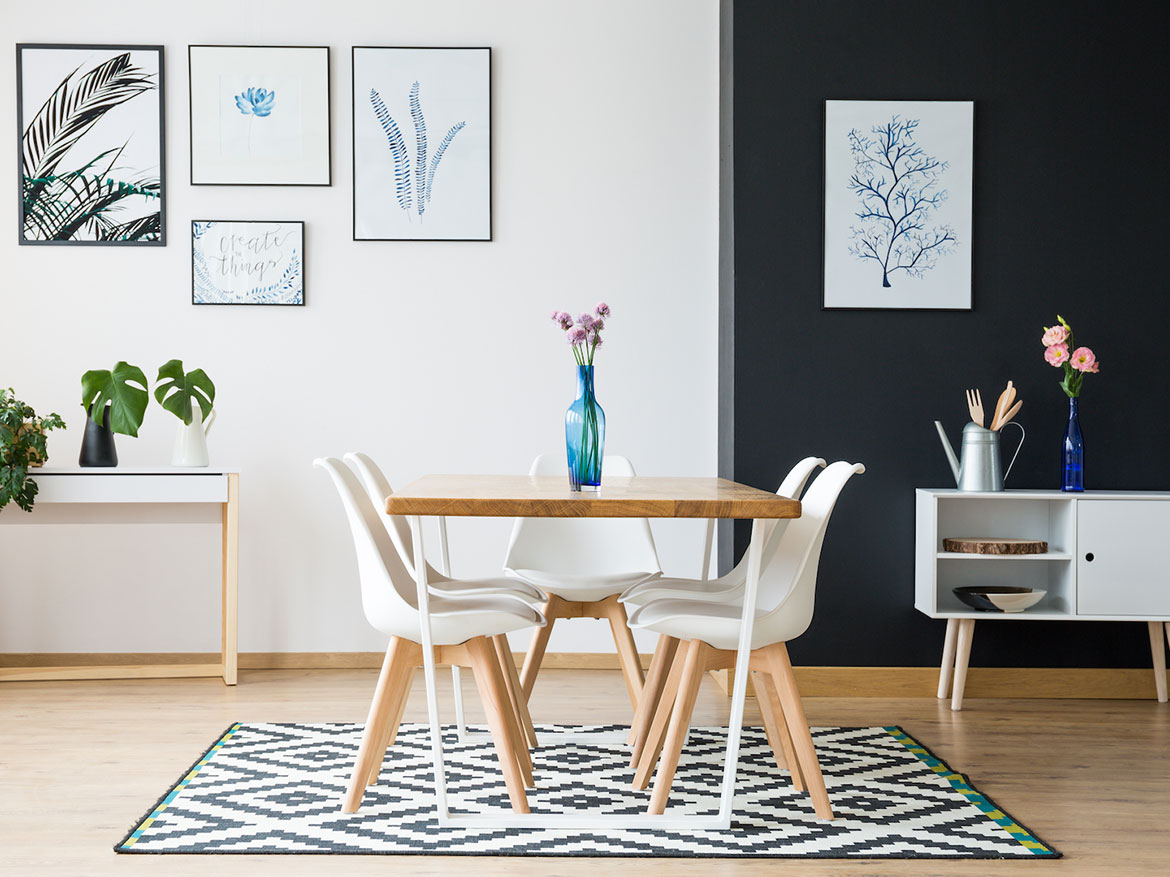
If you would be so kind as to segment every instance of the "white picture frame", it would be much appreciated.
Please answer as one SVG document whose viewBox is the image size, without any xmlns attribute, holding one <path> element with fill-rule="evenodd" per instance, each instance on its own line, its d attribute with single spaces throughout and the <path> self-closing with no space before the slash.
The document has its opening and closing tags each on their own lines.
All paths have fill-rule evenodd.
<svg viewBox="0 0 1170 877">
<path fill-rule="evenodd" d="M 444 47 L 440 48 L 355 46 L 352 50 L 353 158 L 353 240 L 358 241 L 490 241 L 492 237 L 491 153 L 491 49 L 480 47 Z"/>
<path fill-rule="evenodd" d="M 320 46 L 255 46 L 189 45 L 190 167 L 191 185 L 258 185 L 331 186 L 329 47 Z"/>
<path fill-rule="evenodd" d="M 220 220 L 192 220 L 192 305 L 259 305 L 304 306 L 305 270 L 304 221 Z"/>
<path fill-rule="evenodd" d="M 824 189 L 823 308 L 832 309 L 970 310 L 972 306 L 973 156 L 973 101 L 942 101 L 827 100 L 825 106 Z"/>
</svg>

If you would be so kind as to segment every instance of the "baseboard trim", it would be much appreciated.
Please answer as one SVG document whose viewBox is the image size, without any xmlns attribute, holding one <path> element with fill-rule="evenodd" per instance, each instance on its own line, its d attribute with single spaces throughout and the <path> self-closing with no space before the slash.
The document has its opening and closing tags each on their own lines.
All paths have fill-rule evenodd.
<svg viewBox="0 0 1170 877">
<path fill-rule="evenodd" d="M 1156 699 L 1152 669 L 1148 668 L 972 668 L 968 671 L 965 698 L 1001 698 Z M 935 695 L 939 672 L 937 667 L 798 667 L 794 668 L 803 697 L 922 697 Z M 199 665 L 219 664 L 220 654 L 208 653 L 0 653 L 0 668 L 43 668 L 62 667 L 95 668 L 150 664 Z M 378 669 L 384 657 L 381 652 L 240 652 L 239 667 L 243 670 L 305 669 Z M 619 666 L 616 653 L 546 653 L 542 666 L 549 669 L 618 670 Z M 726 694 L 730 671 L 712 671 L 712 675 Z M 641 655 L 643 666 L 649 666 L 650 655 Z M 522 662 L 522 653 L 514 655 L 518 665 Z"/>
</svg>

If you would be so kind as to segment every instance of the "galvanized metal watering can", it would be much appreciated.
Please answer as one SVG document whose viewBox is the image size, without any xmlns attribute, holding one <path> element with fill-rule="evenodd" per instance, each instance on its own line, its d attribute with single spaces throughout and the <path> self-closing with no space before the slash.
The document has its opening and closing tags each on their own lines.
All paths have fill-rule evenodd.
<svg viewBox="0 0 1170 877">
<path fill-rule="evenodd" d="M 1012 421 L 1005 425 L 1014 425 L 1020 428 L 1022 436 L 1006 472 L 1002 471 L 1000 453 L 1000 431 L 984 428 L 971 421 L 963 428 L 960 455 L 957 459 L 941 423 L 936 420 L 935 424 L 960 491 L 1003 491 L 1005 479 L 1016 459 L 1025 437 L 1024 429 L 1018 422 Z"/>
</svg>

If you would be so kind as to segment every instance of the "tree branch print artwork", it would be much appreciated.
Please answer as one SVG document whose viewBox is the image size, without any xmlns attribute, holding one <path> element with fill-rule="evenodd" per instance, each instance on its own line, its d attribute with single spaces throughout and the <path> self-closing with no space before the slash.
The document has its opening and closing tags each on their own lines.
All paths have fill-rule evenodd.
<svg viewBox="0 0 1170 877">
<path fill-rule="evenodd" d="M 941 180 L 949 166 L 947 162 L 927 153 L 915 140 L 920 121 L 895 114 L 884 124 L 872 127 L 867 135 L 853 128 L 848 135 L 849 146 L 854 162 L 854 171 L 847 185 L 860 201 L 854 224 L 850 225 L 849 252 L 859 260 L 872 260 L 881 270 L 881 286 L 890 289 L 892 275 L 900 271 L 910 278 L 920 278 L 953 250 L 958 242 L 955 230 L 949 224 L 934 222 L 936 211 L 948 199 L 948 190 L 941 187 Z"/>
</svg>

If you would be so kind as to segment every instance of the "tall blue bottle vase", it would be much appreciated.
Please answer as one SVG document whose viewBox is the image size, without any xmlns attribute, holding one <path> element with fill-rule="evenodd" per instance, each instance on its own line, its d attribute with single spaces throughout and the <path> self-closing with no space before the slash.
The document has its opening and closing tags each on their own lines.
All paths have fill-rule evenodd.
<svg viewBox="0 0 1170 877">
<path fill-rule="evenodd" d="M 1069 418 L 1064 435 L 1062 451 L 1063 491 L 1080 492 L 1084 490 L 1083 472 L 1084 454 L 1083 438 L 1078 417 L 1078 397 L 1069 397 Z"/>
<path fill-rule="evenodd" d="M 600 489 L 605 433 L 605 413 L 596 400 L 594 385 L 594 373 L 592 365 L 577 365 L 577 396 L 565 413 L 565 428 L 568 472 L 571 489 L 575 491 L 596 491 Z"/>
</svg>

